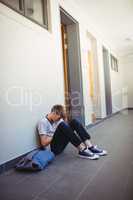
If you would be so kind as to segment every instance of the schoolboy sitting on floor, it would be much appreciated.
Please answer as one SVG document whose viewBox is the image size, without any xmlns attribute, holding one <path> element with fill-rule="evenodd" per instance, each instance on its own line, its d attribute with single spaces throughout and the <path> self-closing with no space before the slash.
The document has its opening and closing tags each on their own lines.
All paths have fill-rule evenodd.
<svg viewBox="0 0 133 200">
<path fill-rule="evenodd" d="M 38 126 L 38 130 L 40 138 L 41 145 L 44 147 L 50 146 L 51 151 L 56 155 L 60 154 L 65 148 L 69 142 L 77 148 L 79 157 L 85 158 L 93 160 L 97 159 L 101 156 L 107 155 L 107 151 L 101 149 L 96 146 L 92 145 L 91 141 L 91 137 L 86 130 L 78 120 L 74 119 L 73 119 L 69 122 L 67 122 L 64 108 L 62 105 L 54 105 L 51 110 L 52 111 L 39 121 Z"/>
</svg>

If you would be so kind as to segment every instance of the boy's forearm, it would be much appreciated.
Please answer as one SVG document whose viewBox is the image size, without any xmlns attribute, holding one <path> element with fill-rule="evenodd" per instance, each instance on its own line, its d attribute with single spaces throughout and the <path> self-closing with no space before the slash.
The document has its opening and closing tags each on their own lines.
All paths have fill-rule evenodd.
<svg viewBox="0 0 133 200">
<path fill-rule="evenodd" d="M 51 143 L 52 139 L 52 137 L 46 136 L 44 137 L 46 138 L 41 138 L 41 145 L 45 147 L 49 145 Z"/>
</svg>

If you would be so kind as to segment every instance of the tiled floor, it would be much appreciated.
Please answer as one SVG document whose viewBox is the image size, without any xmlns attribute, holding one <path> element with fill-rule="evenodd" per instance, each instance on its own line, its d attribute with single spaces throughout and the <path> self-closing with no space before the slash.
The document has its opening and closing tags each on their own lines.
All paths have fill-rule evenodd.
<svg viewBox="0 0 133 200">
<path fill-rule="evenodd" d="M 124 112 L 113 117 L 94 127 L 89 130 L 92 136 L 94 142 L 107 149 L 109 153 L 107 157 L 101 157 L 98 161 L 85 160 L 77 157 L 76 151 L 70 144 L 67 148 L 64 153 L 56 158 L 56 160 L 43 171 L 36 173 L 20 173 L 13 170 L 8 171 L 1 175 L 0 176 L 0 200 L 133 200 L 133 110 L 128 112 Z"/>
</svg>

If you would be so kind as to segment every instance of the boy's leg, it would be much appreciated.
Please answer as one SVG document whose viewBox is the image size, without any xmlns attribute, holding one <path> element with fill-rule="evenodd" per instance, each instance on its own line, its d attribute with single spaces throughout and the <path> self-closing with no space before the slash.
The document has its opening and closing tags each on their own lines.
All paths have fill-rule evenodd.
<svg viewBox="0 0 133 200">
<path fill-rule="evenodd" d="M 60 154 L 65 148 L 70 141 L 74 146 L 78 148 L 81 144 L 82 142 L 80 138 L 78 138 L 78 137 L 73 131 L 69 125 L 64 122 L 63 122 L 61 123 L 60 123 L 55 132 L 51 143 L 51 150 L 53 151 L 55 155 Z"/>
<path fill-rule="evenodd" d="M 63 122 L 61 123 L 60 123 L 55 132 L 51 143 L 51 151 L 56 155 L 60 154 L 65 148 L 68 143 L 71 142 L 79 151 L 78 155 L 83 158 L 85 158 L 89 159 L 94 160 L 99 158 L 100 157 L 90 152 L 86 147 L 84 143 L 82 143 L 81 139 L 76 135 L 69 125 L 64 122 Z"/>
<path fill-rule="evenodd" d="M 75 119 L 73 119 L 70 123 L 70 125 L 74 132 L 75 130 L 76 132 L 80 137 L 81 139 L 85 144 L 90 151 L 95 154 L 102 156 L 107 155 L 107 151 L 99 148 L 96 146 L 92 145 L 91 141 L 90 140 L 91 138 L 87 131 L 85 129 L 79 121 Z"/>
<path fill-rule="evenodd" d="M 83 142 L 87 141 L 85 140 L 90 140 L 91 138 L 91 137 L 82 125 L 78 120 L 74 119 L 72 120 L 71 121 L 69 124 L 73 131 L 77 131 L 76 132 L 80 137 Z"/>
</svg>

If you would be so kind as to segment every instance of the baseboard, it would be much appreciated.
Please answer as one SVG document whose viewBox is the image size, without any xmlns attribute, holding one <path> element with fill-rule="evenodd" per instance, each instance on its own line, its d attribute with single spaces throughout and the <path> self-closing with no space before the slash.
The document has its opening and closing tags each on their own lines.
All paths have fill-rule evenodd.
<svg viewBox="0 0 133 200">
<path fill-rule="evenodd" d="M 128 110 L 133 110 L 133 107 L 128 107 Z"/>
<path fill-rule="evenodd" d="M 114 113 L 112 113 L 112 114 L 107 116 L 103 118 L 99 118 L 97 119 L 99 120 L 94 123 L 92 123 L 86 126 L 86 128 L 90 128 L 95 126 L 110 118 L 122 112 L 122 111 L 129 110 L 133 110 L 133 108 L 126 108 L 122 109 Z"/>
<path fill-rule="evenodd" d="M 18 157 L 7 162 L 5 162 L 5 163 L 0 165 L 0 174 L 1 174 L 15 167 L 15 166 L 18 162 L 18 161 L 28 154 L 29 153 L 32 151 L 28 152 Z M 33 148 L 32 152 L 34 150 Z"/>
</svg>

